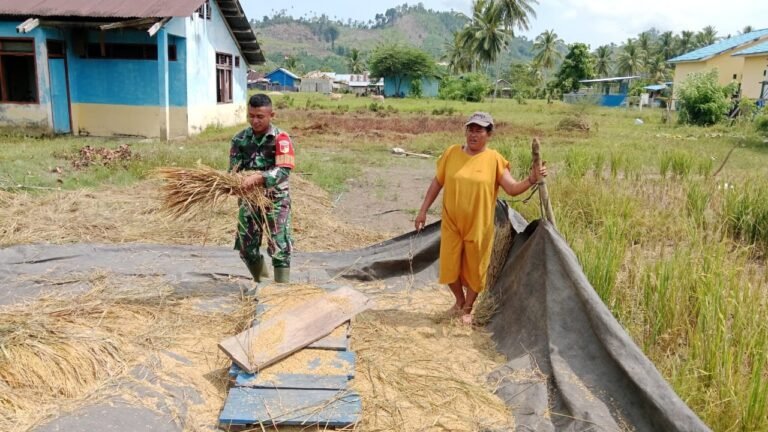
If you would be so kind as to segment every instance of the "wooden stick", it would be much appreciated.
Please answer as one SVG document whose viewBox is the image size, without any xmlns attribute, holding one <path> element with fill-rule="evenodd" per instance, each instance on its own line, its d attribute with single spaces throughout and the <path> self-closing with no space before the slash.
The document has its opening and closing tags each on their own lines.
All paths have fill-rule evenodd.
<svg viewBox="0 0 768 432">
<path fill-rule="evenodd" d="M 543 209 L 543 215 L 556 229 L 556 223 L 553 211 L 551 205 L 547 189 L 546 183 L 544 178 L 540 178 L 538 181 L 538 185 L 541 204 Z M 532 144 L 533 168 L 537 176 L 541 166 L 540 143 L 538 137 L 534 137 Z"/>
</svg>

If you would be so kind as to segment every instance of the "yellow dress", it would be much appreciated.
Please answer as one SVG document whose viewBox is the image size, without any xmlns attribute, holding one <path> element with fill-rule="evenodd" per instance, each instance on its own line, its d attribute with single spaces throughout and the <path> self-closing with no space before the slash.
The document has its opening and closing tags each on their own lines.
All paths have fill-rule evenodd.
<svg viewBox="0 0 768 432">
<path fill-rule="evenodd" d="M 509 167 L 509 162 L 495 150 L 489 149 L 473 156 L 466 154 L 459 145 L 453 145 L 446 150 L 438 161 L 436 179 L 443 187 L 443 202 L 441 232 L 439 283 L 449 284 L 461 279 L 464 285 L 478 293 L 485 289 L 487 269 L 489 265 L 494 236 L 494 213 L 498 189 L 504 169 Z"/>
</svg>

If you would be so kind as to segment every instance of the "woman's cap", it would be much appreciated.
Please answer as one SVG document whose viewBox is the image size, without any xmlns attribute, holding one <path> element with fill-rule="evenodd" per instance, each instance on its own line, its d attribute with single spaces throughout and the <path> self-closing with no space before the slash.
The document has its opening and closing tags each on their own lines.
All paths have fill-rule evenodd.
<svg viewBox="0 0 768 432">
<path fill-rule="evenodd" d="M 484 112 L 474 112 L 469 118 L 465 125 L 465 127 L 471 124 L 476 124 L 482 127 L 486 127 L 494 124 L 492 116 L 488 113 Z"/>
</svg>

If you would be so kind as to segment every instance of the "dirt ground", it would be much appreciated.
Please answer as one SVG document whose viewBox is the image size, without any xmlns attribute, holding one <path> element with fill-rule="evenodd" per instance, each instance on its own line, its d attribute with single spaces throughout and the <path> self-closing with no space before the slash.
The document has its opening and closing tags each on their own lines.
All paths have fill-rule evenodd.
<svg viewBox="0 0 768 432">
<path fill-rule="evenodd" d="M 413 222 L 417 212 L 420 207 L 426 191 L 434 175 L 434 159 L 417 160 L 409 160 L 407 164 L 390 166 L 385 168 L 368 169 L 362 177 L 348 183 L 346 192 L 330 197 L 334 203 L 333 213 L 340 221 L 370 230 L 395 236 L 413 230 Z M 428 224 L 439 218 L 440 200 L 439 197 L 432 206 L 428 215 Z"/>
</svg>

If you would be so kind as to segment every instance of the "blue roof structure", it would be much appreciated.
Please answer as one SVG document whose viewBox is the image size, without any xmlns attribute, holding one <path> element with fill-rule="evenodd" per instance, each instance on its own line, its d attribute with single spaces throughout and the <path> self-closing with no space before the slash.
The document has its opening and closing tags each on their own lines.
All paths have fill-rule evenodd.
<svg viewBox="0 0 768 432">
<path fill-rule="evenodd" d="M 673 63 L 691 61 L 701 61 L 735 48 L 747 43 L 755 41 L 763 37 L 768 36 L 768 28 L 754 31 L 722 40 L 708 46 L 698 49 L 668 60 L 669 63 Z"/>
<path fill-rule="evenodd" d="M 265 77 L 268 77 L 278 72 L 282 72 L 288 76 L 294 79 L 299 79 L 299 77 L 288 70 L 284 68 L 280 67 L 266 74 L 265 73 Z"/>
<path fill-rule="evenodd" d="M 733 54 L 733 56 L 746 56 L 751 55 L 768 54 L 768 41 L 756 45 L 746 49 Z"/>
<path fill-rule="evenodd" d="M 654 91 L 656 91 L 663 90 L 667 88 L 667 85 L 663 84 L 660 84 L 656 85 L 649 85 L 642 88 L 649 90 Z"/>
</svg>

